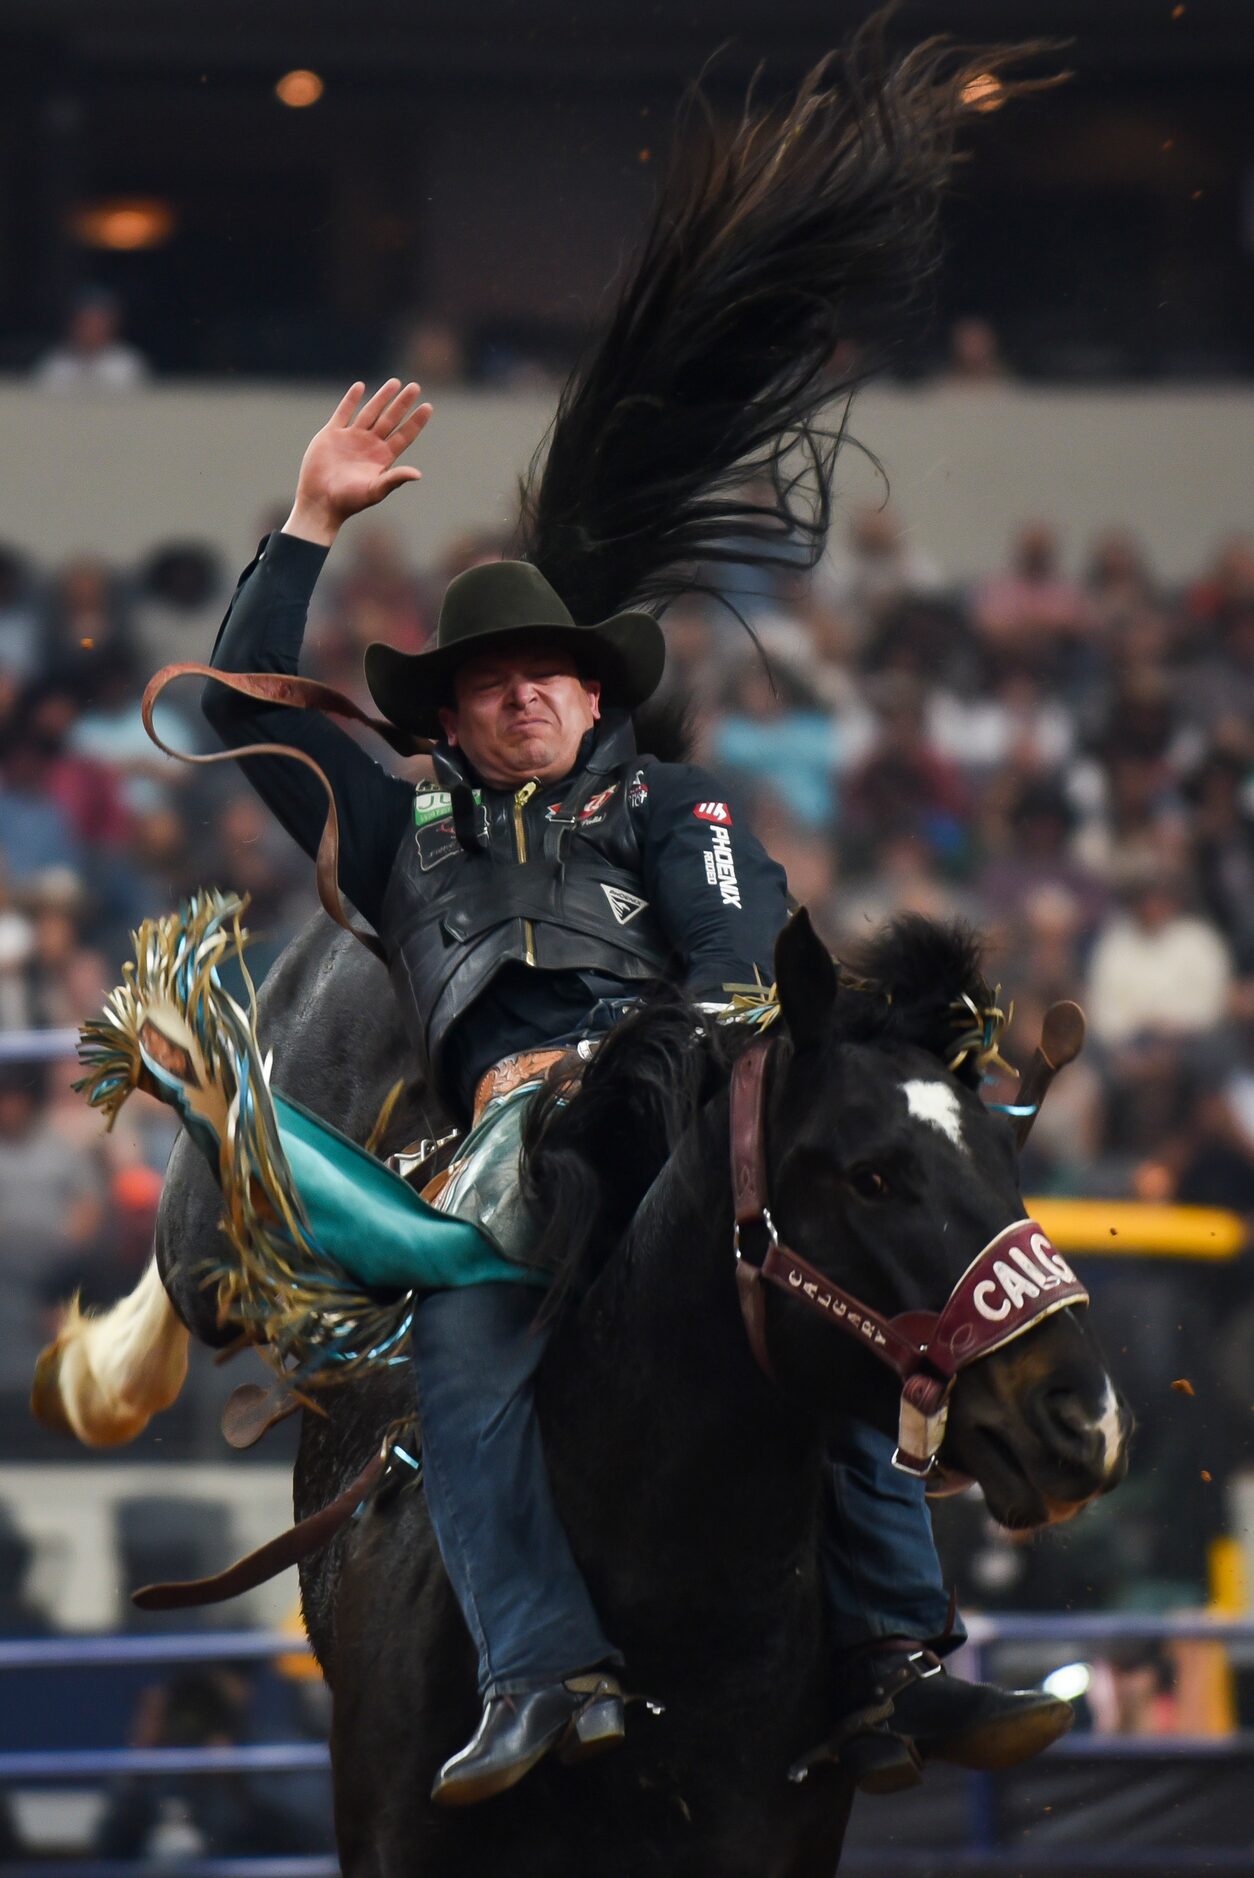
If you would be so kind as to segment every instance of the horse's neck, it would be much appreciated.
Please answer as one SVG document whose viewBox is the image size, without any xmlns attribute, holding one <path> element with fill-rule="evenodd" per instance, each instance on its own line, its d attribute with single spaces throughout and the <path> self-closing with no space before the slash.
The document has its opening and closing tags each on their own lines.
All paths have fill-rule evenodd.
<svg viewBox="0 0 1254 1878">
<path fill-rule="evenodd" d="M 562 1327 L 543 1373 L 545 1429 L 566 1494 L 578 1499 L 580 1520 L 611 1545 L 628 1536 L 636 1558 L 653 1551 L 673 1585 L 688 1573 L 708 1586 L 711 1571 L 732 1581 L 760 1571 L 774 1584 L 807 1553 L 813 1536 L 818 1479 L 819 1442 L 753 1363 L 737 1301 L 727 1151 L 727 1105 L 725 1097 L 710 1104 L 652 1186 L 626 1239 L 573 1317 Z"/>
</svg>

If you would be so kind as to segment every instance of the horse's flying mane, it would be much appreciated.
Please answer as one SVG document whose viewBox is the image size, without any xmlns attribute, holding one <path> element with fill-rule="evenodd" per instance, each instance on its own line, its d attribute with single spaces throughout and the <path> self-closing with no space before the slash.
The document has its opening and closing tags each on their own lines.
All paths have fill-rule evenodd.
<svg viewBox="0 0 1254 1878">
<path fill-rule="evenodd" d="M 699 83 L 687 93 L 649 228 L 609 317 L 562 391 L 553 425 L 524 482 L 517 544 L 582 620 L 594 621 L 630 604 L 659 611 L 686 589 L 713 592 L 716 564 L 812 567 L 821 555 L 830 519 L 832 480 L 850 398 L 901 338 L 938 264 L 940 215 L 974 78 L 996 75 L 1008 97 L 1055 81 L 1008 78 L 1008 69 L 1048 48 L 1042 43 L 962 48 L 936 37 L 898 55 L 885 44 L 892 4 L 872 15 L 847 46 L 816 64 L 789 103 L 774 109 L 751 93 L 729 133 Z"/>
<path fill-rule="evenodd" d="M 534 1212 L 545 1224 L 534 1256 L 557 1270 L 545 1310 L 550 1316 L 611 1257 L 651 1184 L 704 1103 L 727 1081 L 736 1058 L 757 1033 L 749 1027 L 713 1024 L 679 988 L 660 984 L 610 1033 L 576 1085 L 554 1079 L 531 1106 L 524 1134 L 524 1184 Z M 962 925 L 907 914 L 890 923 L 839 962 L 840 987 L 831 1015 L 831 1048 L 845 1044 L 914 1045 L 948 1065 L 970 1016 L 964 998 L 980 1011 L 990 1002 L 979 935 Z M 971 1087 L 978 1086 L 980 1072 L 973 1056 L 954 1072 Z M 605 1146 L 625 1139 L 633 1144 L 630 1157 Z M 778 1028 L 780 1048 L 792 1048 L 782 1024 Z"/>
</svg>

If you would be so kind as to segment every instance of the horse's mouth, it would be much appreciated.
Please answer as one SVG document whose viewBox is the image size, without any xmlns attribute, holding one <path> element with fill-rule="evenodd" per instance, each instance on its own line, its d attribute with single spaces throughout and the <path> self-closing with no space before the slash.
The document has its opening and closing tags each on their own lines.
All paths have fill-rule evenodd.
<svg viewBox="0 0 1254 1878">
<path fill-rule="evenodd" d="M 1060 1497 L 1048 1491 L 1027 1464 L 1016 1445 L 1001 1428 L 978 1423 L 965 1430 L 961 1468 L 975 1478 L 983 1491 L 988 1510 L 997 1524 L 1010 1531 L 1029 1531 L 1071 1518 L 1092 1498 L 1096 1488 L 1074 1497 Z"/>
</svg>

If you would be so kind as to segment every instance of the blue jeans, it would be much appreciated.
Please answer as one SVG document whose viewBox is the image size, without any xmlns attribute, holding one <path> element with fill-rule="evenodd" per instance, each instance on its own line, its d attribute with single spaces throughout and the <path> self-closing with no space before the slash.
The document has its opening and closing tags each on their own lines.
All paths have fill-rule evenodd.
<svg viewBox="0 0 1254 1878">
<path fill-rule="evenodd" d="M 945 1631 L 949 1608 L 922 1483 L 891 1467 L 894 1439 L 865 1424 L 850 1418 L 829 1448 L 821 1552 L 821 1562 L 827 1597 L 831 1647 L 837 1654 L 880 1637 L 905 1636 L 923 1641 L 937 1638 Z M 958 1624 L 949 1647 L 956 1647 L 966 1634 Z"/>
<path fill-rule="evenodd" d="M 531 1384 L 548 1339 L 531 1326 L 541 1298 L 530 1286 L 500 1282 L 436 1291 L 422 1299 L 412 1329 L 428 1508 L 446 1570 L 478 1653 L 478 1685 L 483 1696 L 523 1693 L 608 1660 L 623 1661 L 604 1634 L 552 1500 Z"/>
<path fill-rule="evenodd" d="M 602 1661 L 622 1661 L 601 1626 L 552 1501 L 531 1387 L 547 1338 L 531 1327 L 538 1300 L 531 1288 L 509 1284 L 485 1284 L 431 1293 L 417 1308 L 413 1332 L 429 1511 L 448 1575 L 477 1651 L 481 1694 L 521 1693 Z M 891 1468 L 892 1439 L 850 1419 L 829 1451 L 822 1556 L 832 1648 L 837 1654 L 881 1636 L 934 1638 L 945 1629 L 948 1605 L 921 1484 Z"/>
</svg>

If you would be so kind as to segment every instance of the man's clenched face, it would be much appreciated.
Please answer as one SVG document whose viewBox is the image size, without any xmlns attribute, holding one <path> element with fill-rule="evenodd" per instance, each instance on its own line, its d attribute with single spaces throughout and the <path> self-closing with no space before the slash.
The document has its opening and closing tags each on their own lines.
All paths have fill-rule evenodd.
<svg viewBox="0 0 1254 1878">
<path fill-rule="evenodd" d="M 558 780 L 572 769 L 583 737 L 600 715 L 600 680 L 582 678 L 570 653 L 540 644 L 482 654 L 460 667 L 455 676 L 455 705 L 440 710 L 440 721 L 449 745 L 462 748 L 481 777 L 495 787 L 517 787 L 534 778 L 544 783 Z"/>
</svg>

